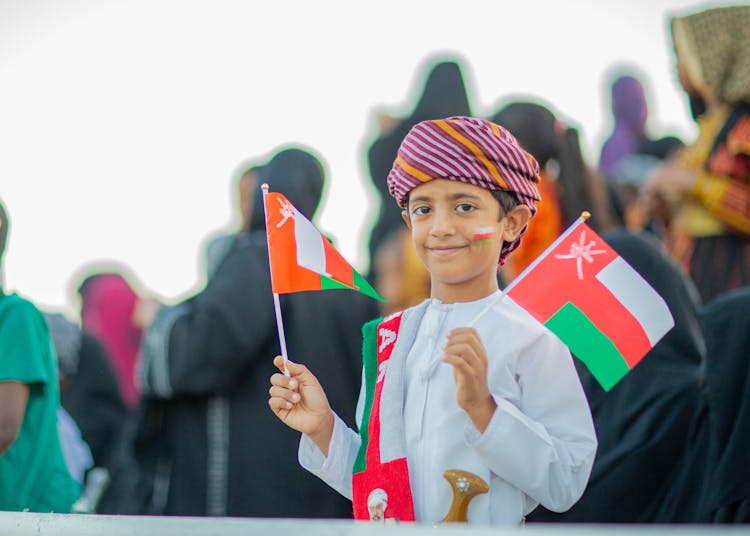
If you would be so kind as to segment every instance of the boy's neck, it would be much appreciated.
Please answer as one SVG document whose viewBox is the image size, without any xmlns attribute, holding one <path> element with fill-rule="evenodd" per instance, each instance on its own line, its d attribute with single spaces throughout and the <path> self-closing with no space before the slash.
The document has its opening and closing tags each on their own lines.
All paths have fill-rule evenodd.
<svg viewBox="0 0 750 536">
<path fill-rule="evenodd" d="M 433 283 L 430 297 L 439 300 L 444 303 L 456 303 L 471 302 L 483 299 L 496 292 L 499 288 L 497 278 L 493 277 L 490 281 L 484 282 L 481 284 L 476 284 L 479 282 L 473 282 L 469 285 L 455 285 L 437 284 Z"/>
</svg>

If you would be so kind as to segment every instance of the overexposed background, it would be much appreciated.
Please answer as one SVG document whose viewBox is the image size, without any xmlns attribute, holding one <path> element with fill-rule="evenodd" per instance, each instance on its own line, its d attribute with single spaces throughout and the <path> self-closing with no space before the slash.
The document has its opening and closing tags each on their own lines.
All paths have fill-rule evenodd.
<svg viewBox="0 0 750 536">
<path fill-rule="evenodd" d="M 366 173 L 366 149 L 377 134 L 375 110 L 407 115 L 424 83 L 426 59 L 445 56 L 461 60 L 475 115 L 490 115 L 496 103 L 512 95 L 533 95 L 553 105 L 561 117 L 580 128 L 587 158 L 593 164 L 610 129 L 608 75 L 619 65 L 631 66 L 644 78 L 650 110 L 648 129 L 653 136 L 675 134 L 690 142 L 695 132 L 686 101 L 677 83 L 668 26 L 669 16 L 719 3 L 672 0 L 503 1 L 381 0 L 374 2 L 335 0 L 202 0 L 0 0 L 0 194 L 10 213 L 12 228 L 3 271 L 7 289 L 16 289 L 42 307 L 75 312 L 74 290 L 86 265 L 103 258 L 125 264 L 144 290 L 169 301 L 185 297 L 203 284 L 201 250 L 206 236 L 232 224 L 234 184 L 229 177 L 237 164 L 248 157 L 265 156 L 280 145 L 293 141 L 313 148 L 324 156 L 329 172 L 328 190 L 318 218 L 319 228 L 335 237 L 340 250 L 361 272 L 367 269 L 366 243 L 377 209 Z"/>
</svg>

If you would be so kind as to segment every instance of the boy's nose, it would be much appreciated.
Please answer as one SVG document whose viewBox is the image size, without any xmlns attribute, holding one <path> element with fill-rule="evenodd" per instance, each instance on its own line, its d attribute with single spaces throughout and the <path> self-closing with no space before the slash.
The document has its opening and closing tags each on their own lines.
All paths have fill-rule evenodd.
<svg viewBox="0 0 750 536">
<path fill-rule="evenodd" d="M 439 236 L 453 233 L 455 229 L 453 219 L 448 211 L 435 210 L 432 220 L 431 233 L 436 236 Z"/>
</svg>

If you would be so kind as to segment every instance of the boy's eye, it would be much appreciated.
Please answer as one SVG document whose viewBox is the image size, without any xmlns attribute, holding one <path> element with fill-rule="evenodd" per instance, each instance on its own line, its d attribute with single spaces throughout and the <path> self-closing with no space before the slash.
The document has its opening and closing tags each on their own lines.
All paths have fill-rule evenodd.
<svg viewBox="0 0 750 536">
<path fill-rule="evenodd" d="M 412 213 L 416 215 L 425 215 L 429 213 L 430 209 L 428 206 L 424 205 L 420 205 L 413 208 Z"/>
<path fill-rule="evenodd" d="M 477 209 L 476 208 L 475 206 L 469 203 L 461 203 L 456 206 L 456 211 L 460 213 L 468 213 L 473 211 Z"/>
</svg>

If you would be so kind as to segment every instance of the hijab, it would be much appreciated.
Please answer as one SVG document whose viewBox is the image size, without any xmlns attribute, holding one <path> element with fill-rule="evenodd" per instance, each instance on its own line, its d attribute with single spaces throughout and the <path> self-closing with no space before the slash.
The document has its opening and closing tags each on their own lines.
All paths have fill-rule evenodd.
<svg viewBox="0 0 750 536">
<path fill-rule="evenodd" d="M 270 191 L 283 194 L 295 207 L 302 214 L 310 220 L 314 218 L 322 197 L 325 179 L 323 166 L 319 158 L 311 152 L 298 148 L 291 147 L 279 150 L 266 165 L 261 167 L 258 171 L 257 185 L 265 183 L 269 185 Z M 255 195 L 250 222 L 250 231 L 265 230 L 265 216 L 262 195 Z"/>
</svg>

